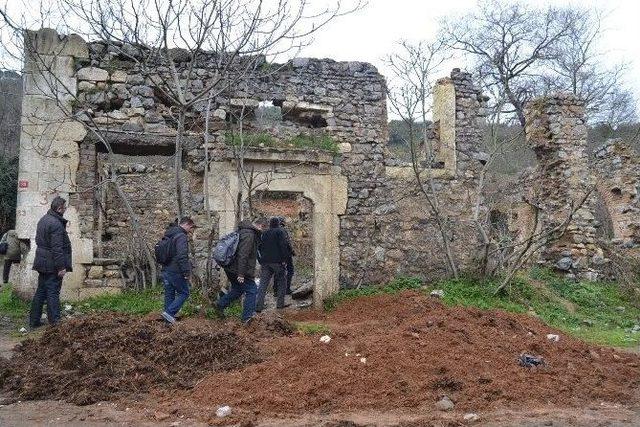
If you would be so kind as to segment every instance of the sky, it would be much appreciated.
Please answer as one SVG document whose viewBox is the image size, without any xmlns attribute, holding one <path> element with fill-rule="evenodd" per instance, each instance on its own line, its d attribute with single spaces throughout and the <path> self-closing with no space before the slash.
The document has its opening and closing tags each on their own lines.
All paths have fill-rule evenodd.
<svg viewBox="0 0 640 427">
<path fill-rule="evenodd" d="M 382 74 L 387 74 L 382 60 L 386 54 L 393 53 L 397 40 L 406 39 L 411 41 L 428 40 L 436 34 L 440 17 L 452 14 L 462 14 L 473 10 L 477 0 L 369 0 L 368 5 L 362 10 L 334 21 L 320 33 L 315 36 L 314 43 L 302 52 L 302 56 L 371 62 L 376 66 Z M 583 0 L 579 2 L 563 0 L 530 0 L 528 4 L 541 6 L 552 5 L 560 6 L 573 5 L 598 8 L 606 13 L 605 27 L 607 31 L 603 37 L 602 46 L 606 53 L 606 59 L 612 63 L 623 61 L 629 63 L 626 85 L 635 92 L 636 99 L 640 100 L 640 0 Z M 451 67 L 468 68 L 462 58 L 456 58 Z"/>
</svg>

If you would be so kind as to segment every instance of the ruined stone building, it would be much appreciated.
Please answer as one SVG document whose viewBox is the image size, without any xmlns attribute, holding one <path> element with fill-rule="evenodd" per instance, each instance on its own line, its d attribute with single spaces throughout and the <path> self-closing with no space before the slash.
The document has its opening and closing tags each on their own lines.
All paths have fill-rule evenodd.
<svg viewBox="0 0 640 427">
<path fill-rule="evenodd" d="M 185 209 L 203 227 L 194 238 L 194 254 L 200 281 L 208 272 L 207 254 L 213 239 L 234 229 L 238 215 L 237 193 L 247 192 L 238 171 L 238 161 L 258 179 L 252 194 L 243 198 L 262 214 L 283 214 L 294 223 L 299 256 L 308 264 L 315 304 L 341 287 L 384 282 L 399 276 L 441 277 L 448 273 L 436 224 L 417 186 L 414 167 L 391 157 L 385 147 L 388 140 L 385 78 L 368 63 L 297 58 L 285 64 L 261 64 L 266 72 L 211 99 L 194 102 L 186 120 L 182 166 Z M 154 76 L 141 72 L 134 60 L 102 42 L 87 42 L 75 35 L 66 37 L 46 29 L 26 35 L 34 51 L 25 62 L 17 222 L 19 238 L 34 239 L 35 226 L 56 193 L 71 200 L 67 214 L 74 252 L 74 270 L 63 286 L 65 298 L 80 298 L 97 293 L 119 290 L 132 280 L 141 242 L 133 237 L 132 218 L 110 180 L 116 179 L 140 222 L 145 244 L 152 246 L 176 215 L 174 158 L 177 127 L 175 113 Z M 434 87 L 432 142 L 437 160 L 425 167 L 421 180 L 430 175 L 442 210 L 446 213 L 453 251 L 462 270 L 473 264 L 479 238 L 473 210 L 477 207 L 485 216 L 490 210 L 479 193 L 478 178 L 488 156 L 482 150 L 484 104 L 485 100 L 469 74 L 456 69 Z M 589 183 L 585 154 L 581 152 L 585 136 L 584 111 L 575 99 L 552 98 L 531 106 L 527 131 L 543 165 L 536 182 L 544 184 L 541 225 L 554 224 L 554 216 Z M 554 263 L 565 257 L 576 264 L 586 260 L 586 272 L 597 254 L 591 199 L 576 217 L 568 235 L 542 255 Z M 195 78 L 188 82 L 187 93 L 199 92 L 213 77 L 215 59 L 204 54 L 196 64 Z M 24 293 L 31 293 L 36 283 L 29 268 L 34 251 L 29 252 L 15 281 Z M 635 237 L 634 221 L 623 211 L 615 218 L 617 238 Z M 250 146 L 240 160 L 235 147 L 237 135 L 230 131 L 240 118 Z M 610 208 L 634 191 L 633 184 L 610 179 L 619 189 L 608 194 Z M 527 224 L 527 208 L 512 223 Z M 599 162 L 610 161 L 612 148 L 600 155 Z M 176 68 L 185 68 L 177 51 Z M 158 75 L 170 71 L 158 68 Z M 110 148 L 100 141 L 105 137 Z"/>
</svg>

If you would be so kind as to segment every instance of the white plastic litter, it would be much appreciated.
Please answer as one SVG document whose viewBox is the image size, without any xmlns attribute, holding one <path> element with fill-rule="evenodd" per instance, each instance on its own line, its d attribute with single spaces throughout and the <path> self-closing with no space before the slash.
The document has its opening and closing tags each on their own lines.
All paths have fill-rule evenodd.
<svg viewBox="0 0 640 427">
<path fill-rule="evenodd" d="M 546 336 L 548 340 L 552 341 L 557 342 L 560 340 L 560 336 L 556 334 L 547 334 Z"/>
<path fill-rule="evenodd" d="M 73 308 L 73 306 L 69 304 L 65 304 L 64 309 L 66 311 L 71 311 Z"/>
<path fill-rule="evenodd" d="M 320 337 L 320 342 L 325 343 L 325 344 L 330 342 L 331 341 L 331 337 L 327 335 L 324 335 Z"/>
<path fill-rule="evenodd" d="M 232 411 L 231 407 L 227 405 L 220 407 L 216 410 L 216 416 L 221 418 L 224 417 L 231 415 Z"/>
<path fill-rule="evenodd" d="M 430 296 L 432 297 L 443 298 L 444 296 L 444 290 L 438 289 L 439 290 L 435 290 L 431 291 Z"/>
<path fill-rule="evenodd" d="M 19 332 L 22 333 L 26 333 L 27 331 L 28 330 L 24 327 L 20 328 Z"/>
<path fill-rule="evenodd" d="M 361 357 L 360 360 L 361 363 L 366 364 L 367 360 L 365 357 Z"/>
<path fill-rule="evenodd" d="M 475 413 L 468 413 L 463 416 L 463 420 L 468 421 L 476 421 L 479 419 L 479 415 Z"/>
</svg>

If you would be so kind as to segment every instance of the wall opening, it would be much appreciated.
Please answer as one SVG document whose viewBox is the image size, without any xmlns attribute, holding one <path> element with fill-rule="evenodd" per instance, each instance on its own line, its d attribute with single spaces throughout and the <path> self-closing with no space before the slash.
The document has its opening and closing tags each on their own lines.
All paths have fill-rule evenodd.
<svg viewBox="0 0 640 427">
<path fill-rule="evenodd" d="M 313 242 L 314 238 L 313 231 L 313 202 L 298 192 L 274 191 L 259 191 L 252 196 L 252 204 L 254 211 L 257 215 L 266 217 L 281 216 L 285 219 L 285 227 L 289 234 L 296 256 L 293 257 L 294 272 L 291 285 L 292 293 L 291 297 L 293 305 L 304 307 L 313 305 L 314 275 L 314 255 Z M 272 292 L 268 292 L 267 308 L 275 308 L 275 300 Z"/>
</svg>

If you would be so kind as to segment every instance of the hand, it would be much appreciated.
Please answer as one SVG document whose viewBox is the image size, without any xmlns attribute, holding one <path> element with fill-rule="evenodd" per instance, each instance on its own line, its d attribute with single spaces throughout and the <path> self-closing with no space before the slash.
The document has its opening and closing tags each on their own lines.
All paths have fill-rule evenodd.
<svg viewBox="0 0 640 427">
<path fill-rule="evenodd" d="M 237 276 L 237 281 L 242 284 L 245 281 L 244 276 Z"/>
<path fill-rule="evenodd" d="M 67 272 L 66 269 L 63 269 L 58 272 L 58 277 L 59 277 L 63 278 L 66 273 Z"/>
</svg>

